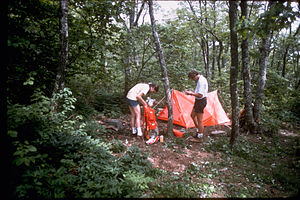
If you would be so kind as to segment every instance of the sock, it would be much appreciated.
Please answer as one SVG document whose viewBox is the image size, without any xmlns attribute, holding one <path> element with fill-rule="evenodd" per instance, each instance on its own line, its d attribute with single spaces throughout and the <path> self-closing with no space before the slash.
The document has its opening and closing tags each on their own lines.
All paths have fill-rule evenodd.
<svg viewBox="0 0 300 200">
<path fill-rule="evenodd" d="M 136 127 L 132 127 L 132 134 L 136 134 L 137 132 L 137 128 Z"/>
<path fill-rule="evenodd" d="M 143 135 L 141 127 L 138 127 L 137 130 L 137 134 L 138 136 L 142 136 Z"/>
<path fill-rule="evenodd" d="M 202 138 L 203 137 L 203 133 L 198 133 L 197 136 L 198 138 Z"/>
</svg>

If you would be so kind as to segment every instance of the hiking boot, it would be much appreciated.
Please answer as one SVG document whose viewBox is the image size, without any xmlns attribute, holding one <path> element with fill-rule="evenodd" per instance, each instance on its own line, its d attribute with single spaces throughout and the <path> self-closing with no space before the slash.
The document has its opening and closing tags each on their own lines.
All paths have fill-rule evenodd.
<svg viewBox="0 0 300 200">
<path fill-rule="evenodd" d="M 137 133 L 137 130 L 134 126 L 133 128 L 131 128 L 133 136 L 134 135 L 138 134 Z"/>
<path fill-rule="evenodd" d="M 143 136 L 143 133 L 142 132 L 137 132 L 137 136 L 141 136 L 139 137 Z"/>
<path fill-rule="evenodd" d="M 189 141 L 198 143 L 202 143 L 203 142 L 203 138 L 193 137 L 195 138 L 191 138 Z"/>
</svg>

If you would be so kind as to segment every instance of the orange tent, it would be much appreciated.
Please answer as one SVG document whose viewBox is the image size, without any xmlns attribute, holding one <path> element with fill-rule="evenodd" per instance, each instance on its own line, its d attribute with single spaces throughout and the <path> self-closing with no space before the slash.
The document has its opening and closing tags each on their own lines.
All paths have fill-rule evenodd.
<svg viewBox="0 0 300 200">
<path fill-rule="evenodd" d="M 182 92 L 175 90 L 174 89 L 171 96 L 173 108 L 173 123 L 182 126 L 186 128 L 191 128 L 195 127 L 194 123 L 190 115 L 192 111 L 195 99 L 195 96 L 186 95 Z M 217 90 L 207 93 L 207 104 L 204 110 L 203 121 L 204 126 L 213 126 L 219 124 L 226 124 L 231 121 L 226 114 L 220 102 L 217 94 Z M 167 105 L 159 114 L 158 119 L 168 121 L 168 114 Z"/>
</svg>

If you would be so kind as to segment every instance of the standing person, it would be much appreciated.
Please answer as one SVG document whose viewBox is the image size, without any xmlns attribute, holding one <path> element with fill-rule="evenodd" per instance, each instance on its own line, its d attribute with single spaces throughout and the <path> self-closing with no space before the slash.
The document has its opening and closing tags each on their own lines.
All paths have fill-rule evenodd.
<svg viewBox="0 0 300 200">
<path fill-rule="evenodd" d="M 148 83 L 150 84 L 144 83 L 138 83 L 132 88 L 131 88 L 127 94 L 126 99 L 127 103 L 128 103 L 131 115 L 131 122 L 132 134 L 136 134 L 136 132 L 138 136 L 143 136 L 142 130 L 141 127 L 141 111 L 139 103 L 140 103 L 145 107 L 149 106 L 147 104 L 142 97 L 142 96 L 147 94 L 148 92 L 152 93 L 154 92 L 158 92 L 159 88 L 160 87 L 156 84 Z"/>
<path fill-rule="evenodd" d="M 204 109 L 207 103 L 207 99 L 206 98 L 208 90 L 208 83 L 206 78 L 198 73 L 197 71 L 193 70 L 191 70 L 188 75 L 188 78 L 195 81 L 197 84 L 196 88 L 194 92 L 190 91 L 186 91 L 186 94 L 189 95 L 195 96 L 195 101 L 191 116 L 197 129 L 197 131 L 196 138 L 192 141 L 197 142 L 202 142 L 203 140 L 203 133 L 204 129 L 203 122 L 202 123 L 203 117 Z"/>
</svg>

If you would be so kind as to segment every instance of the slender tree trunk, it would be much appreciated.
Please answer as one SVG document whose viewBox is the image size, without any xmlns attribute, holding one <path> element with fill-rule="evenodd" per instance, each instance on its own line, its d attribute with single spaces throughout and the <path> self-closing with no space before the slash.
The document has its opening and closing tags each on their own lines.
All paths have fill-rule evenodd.
<svg viewBox="0 0 300 200">
<path fill-rule="evenodd" d="M 216 55 L 216 42 L 214 38 L 213 40 L 213 45 L 212 58 L 213 56 L 212 61 L 212 68 L 211 72 L 212 76 L 212 80 L 214 79 L 215 71 Z M 213 1 L 213 14 L 214 12 L 213 19 L 213 30 L 215 30 L 216 26 L 216 19 L 215 10 L 216 8 L 215 1 Z"/>
<path fill-rule="evenodd" d="M 281 72 L 282 77 L 285 77 L 286 69 L 287 56 L 289 49 L 289 44 L 285 49 L 283 57 L 283 61 L 282 74 Z"/>
<path fill-rule="evenodd" d="M 193 34 L 194 32 L 195 37 L 199 44 L 201 48 L 202 52 L 202 56 L 204 64 L 205 71 L 205 75 L 208 80 L 210 78 L 209 59 L 209 53 L 208 38 L 206 34 L 203 34 L 204 30 L 203 25 L 203 19 L 201 16 L 199 21 L 199 19 L 198 19 L 195 11 L 191 2 L 192 1 L 187 1 L 189 4 L 191 11 L 193 12 L 194 18 L 199 25 L 200 30 L 199 32 L 200 38 L 201 36 L 201 40 L 200 42 L 198 38 L 197 40 L 197 34 L 192 27 L 191 27 Z M 201 1 L 199 0 L 199 6 L 201 14 L 202 16 L 202 10 Z M 205 11 L 206 14 L 206 1 L 204 1 Z M 205 19 L 206 24 L 208 23 L 207 20 L 207 16 Z"/>
<path fill-rule="evenodd" d="M 247 37 L 243 36 L 241 47 L 242 51 L 242 68 L 244 84 L 244 88 L 245 108 L 245 129 L 252 133 L 255 133 L 255 127 L 253 115 L 252 97 L 251 84 L 250 64 L 248 44 L 248 33 L 247 26 L 244 31 L 246 31 L 246 36 Z M 242 20 L 246 20 L 248 18 L 247 13 L 247 1 L 241 1 L 240 5 L 241 9 L 241 12 Z"/>
<path fill-rule="evenodd" d="M 208 35 L 205 31 L 204 34 L 205 32 L 204 36 L 206 43 L 205 41 L 206 53 L 206 77 L 208 80 L 209 81 L 211 74 L 210 69 L 211 71 L 210 66 L 210 58 L 209 43 L 209 39 Z M 208 15 L 207 12 L 207 2 L 206 0 L 202 1 L 204 2 L 204 24 L 209 27 L 210 27 L 210 23 L 209 23 L 207 15 Z"/>
<path fill-rule="evenodd" d="M 237 21 L 237 1 L 231 0 L 229 2 L 229 11 L 230 27 L 231 49 L 231 58 L 230 79 L 230 90 L 231 96 L 232 118 L 232 126 L 230 142 L 231 147 L 233 147 L 235 140 L 239 133 L 239 117 L 238 119 L 239 113 L 238 91 L 237 85 L 238 73 L 238 40 L 237 33 L 235 29 L 235 28 Z"/>
<path fill-rule="evenodd" d="M 289 44 L 286 44 L 286 47 L 284 51 L 283 57 L 283 61 L 282 74 L 281 72 L 282 77 L 285 77 L 286 70 L 287 56 L 289 49 L 289 47 L 290 45 L 288 40 L 284 40 L 286 41 L 284 42 Z M 290 32 L 288 37 L 291 37 L 292 33 L 291 28 L 291 24 L 290 27 Z"/>
<path fill-rule="evenodd" d="M 290 47 L 290 43 L 288 43 L 286 48 L 285 49 L 284 55 L 283 58 L 283 62 L 282 73 L 282 77 L 285 77 L 286 69 L 286 65 L 288 52 Z M 298 25 L 298 27 L 296 31 L 293 36 L 294 37 L 298 34 L 300 29 L 300 25 Z M 291 27 L 290 25 L 290 37 L 292 36 L 292 32 Z"/>
<path fill-rule="evenodd" d="M 212 61 L 211 76 L 212 81 L 214 78 L 215 73 L 215 69 L 216 55 L 216 47 L 215 43 L 216 43 L 214 39 L 213 40 L 213 44 L 212 57 Z"/>
<path fill-rule="evenodd" d="M 262 38 L 262 44 L 260 49 L 259 68 L 258 80 L 257 85 L 256 96 L 254 108 L 254 119 L 256 123 L 260 123 L 262 105 L 264 96 L 264 89 L 266 81 L 267 66 L 268 62 L 268 57 L 270 49 L 270 45 L 271 31 L 268 25 L 266 23 L 265 28 L 265 37 Z M 269 2 L 269 9 L 273 3 L 274 2 Z"/>
<path fill-rule="evenodd" d="M 157 54 L 158 54 L 159 60 L 161 66 L 162 74 L 164 82 L 165 94 L 167 98 L 168 118 L 168 135 L 173 138 L 174 137 L 173 132 L 173 109 L 171 101 L 171 93 L 169 83 L 167 70 L 165 62 L 164 55 L 162 50 L 161 45 L 158 34 L 156 28 L 155 20 L 153 10 L 153 1 L 151 0 L 149 0 L 149 11 L 152 27 L 153 34 L 155 42 Z"/>
<path fill-rule="evenodd" d="M 297 90 L 300 85 L 300 77 L 299 79 L 300 75 L 299 65 L 299 61 L 300 55 L 298 50 L 297 54 L 298 54 L 296 58 L 296 74 L 295 72 L 296 78 L 296 82 L 297 82 L 295 86 L 295 90 L 296 88 Z"/>
<path fill-rule="evenodd" d="M 228 51 L 228 44 L 227 46 L 226 44 L 225 48 L 225 50 L 223 45 L 222 47 L 225 51 L 224 50 L 224 54 L 222 54 L 222 60 L 221 58 L 222 63 L 221 68 L 224 69 L 226 65 L 227 61 L 226 57 L 225 56 L 225 55 Z"/>
<path fill-rule="evenodd" d="M 142 4 L 137 13 L 136 10 L 138 6 L 138 1 L 133 0 L 129 1 L 130 6 L 129 21 L 129 28 L 124 21 L 123 23 L 127 30 L 128 38 L 128 42 L 129 40 L 128 46 L 125 46 L 124 51 L 124 56 L 123 60 L 124 64 L 125 79 L 124 90 L 124 96 L 126 96 L 133 83 L 132 84 L 133 80 L 139 80 L 137 79 L 139 78 L 133 79 L 132 74 L 132 66 L 134 65 L 138 66 L 140 65 L 138 53 L 137 53 L 135 44 L 134 46 L 133 44 L 134 42 L 133 29 L 138 26 L 138 21 L 144 8 L 146 2 L 142 2 Z"/>
<path fill-rule="evenodd" d="M 273 69 L 274 64 L 274 60 L 276 52 L 275 43 L 274 45 L 273 52 L 271 61 L 270 68 Z"/>
<path fill-rule="evenodd" d="M 254 109 L 254 118 L 256 123 L 259 123 L 260 121 L 261 115 L 261 111 L 264 95 L 264 89 L 266 81 L 267 66 L 269 49 L 270 45 L 270 39 L 271 33 L 267 33 L 266 37 L 262 40 L 261 52 L 261 56 L 259 60 L 259 70 L 257 88 L 256 93 L 256 97 Z"/>
<path fill-rule="evenodd" d="M 206 34 L 205 38 L 206 36 L 205 48 L 206 46 L 206 76 L 209 82 L 209 80 L 211 75 L 210 68 L 210 60 L 209 58 L 210 54 L 208 41 L 208 37 Z"/>
<path fill-rule="evenodd" d="M 128 40 L 128 47 L 127 44 L 124 50 L 125 55 L 124 56 L 124 62 L 125 82 L 124 87 L 125 85 L 124 92 L 124 96 L 126 96 L 128 91 L 129 91 L 131 86 L 132 86 L 132 78 L 131 76 L 132 72 L 132 68 L 134 57 L 135 48 L 133 44 L 133 41 L 134 39 L 132 35 L 132 28 L 134 27 L 135 9 L 135 1 L 130 1 L 132 2 L 129 2 L 130 7 L 129 20 L 129 27 L 125 27 L 127 28 Z M 123 24 L 126 26 L 126 23 Z"/>
<path fill-rule="evenodd" d="M 59 65 L 57 69 L 57 74 L 54 88 L 53 93 L 53 95 L 59 92 L 59 90 L 63 89 L 64 88 L 65 76 L 65 72 L 68 60 L 68 0 L 60 0 L 59 20 L 60 30 L 60 50 L 61 48 L 60 60 Z M 53 102 L 54 104 L 54 111 L 57 107 L 57 102 Z"/>
</svg>

